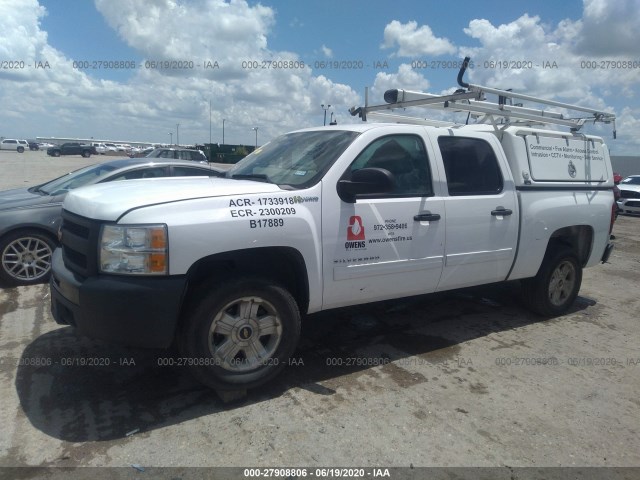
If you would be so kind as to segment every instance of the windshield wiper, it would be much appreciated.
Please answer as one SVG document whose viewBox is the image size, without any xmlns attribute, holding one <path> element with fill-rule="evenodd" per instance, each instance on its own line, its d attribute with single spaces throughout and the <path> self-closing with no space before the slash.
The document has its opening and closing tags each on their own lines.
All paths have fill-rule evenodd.
<svg viewBox="0 0 640 480">
<path fill-rule="evenodd" d="M 251 173 L 249 174 L 235 174 L 231 176 L 231 178 L 238 179 L 248 179 L 267 182 L 268 183 L 272 183 L 268 177 L 268 176 L 264 174 Z"/>
<path fill-rule="evenodd" d="M 33 193 L 38 193 L 42 195 L 48 195 L 49 193 L 41 188 L 41 186 L 34 186 L 36 187 L 32 187 L 28 190 L 31 191 Z"/>
</svg>

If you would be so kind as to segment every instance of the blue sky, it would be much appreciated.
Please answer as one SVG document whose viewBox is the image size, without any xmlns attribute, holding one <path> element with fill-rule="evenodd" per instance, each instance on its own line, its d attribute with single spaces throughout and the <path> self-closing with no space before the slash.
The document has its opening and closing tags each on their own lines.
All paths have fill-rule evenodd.
<svg viewBox="0 0 640 480">
<path fill-rule="evenodd" d="M 322 123 L 322 104 L 330 103 L 338 123 L 355 122 L 346 109 L 363 101 L 364 87 L 370 87 L 372 96 L 379 99 L 386 88 L 422 89 L 439 94 L 455 86 L 456 68 L 416 68 L 415 60 L 456 62 L 469 53 L 478 65 L 493 61 L 534 61 L 531 69 L 476 68 L 468 78 L 477 83 L 616 111 L 620 140 L 609 145 L 614 153 L 633 154 L 640 144 L 634 133 L 640 125 L 640 68 L 584 69 L 585 62 L 640 61 L 634 36 L 640 29 L 640 0 L 573 0 L 558 2 L 507 1 L 460 1 L 450 4 L 433 1 L 328 0 L 247 2 L 243 0 L 4 0 L 0 5 L 0 59 L 31 64 L 47 61 L 50 69 L 0 69 L 0 101 L 14 108 L 0 119 L 0 137 L 70 136 L 166 142 L 168 133 L 179 122 L 182 143 L 206 142 L 209 138 L 209 100 L 212 104 L 212 141 L 220 141 L 223 117 L 227 142 L 252 143 L 254 125 L 259 127 L 260 143 L 288 130 Z M 218 69 L 162 70 L 144 67 L 146 60 L 192 61 L 199 66 L 206 60 L 218 60 Z M 248 61 L 283 60 L 306 64 L 303 70 L 257 71 L 241 67 Z M 73 61 L 136 60 L 136 69 L 73 69 Z M 320 62 L 345 60 L 363 68 L 323 68 Z M 544 61 L 556 62 L 558 68 L 544 71 L 539 65 Z M 610 130 L 593 130 L 610 137 Z"/>
</svg>

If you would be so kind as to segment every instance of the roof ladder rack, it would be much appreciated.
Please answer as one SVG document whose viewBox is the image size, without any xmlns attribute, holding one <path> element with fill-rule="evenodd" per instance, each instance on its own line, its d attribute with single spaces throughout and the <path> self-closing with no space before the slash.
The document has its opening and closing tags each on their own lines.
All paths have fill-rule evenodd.
<svg viewBox="0 0 640 480">
<path fill-rule="evenodd" d="M 421 92 L 397 89 L 387 90 L 384 95 L 385 105 L 368 105 L 368 90 L 365 91 L 365 105 L 361 107 L 352 107 L 349 111 L 354 116 L 358 115 L 364 121 L 370 116 L 394 122 L 441 126 L 446 125 L 456 125 L 452 122 L 445 122 L 402 115 L 392 115 L 377 112 L 412 107 L 421 107 L 456 112 L 466 112 L 475 119 L 477 123 L 491 123 L 497 130 L 498 126 L 548 124 L 568 127 L 572 133 L 578 132 L 587 122 L 600 122 L 613 125 L 613 137 L 616 138 L 615 115 L 604 111 L 518 93 L 508 90 L 502 90 L 464 82 L 463 77 L 471 57 L 466 57 L 458 74 L 457 81 L 461 88 L 448 95 L 437 95 Z M 524 107 L 520 104 L 512 105 L 514 99 L 552 107 L 557 107 L 576 112 L 580 112 L 580 116 L 570 117 L 557 111 Z M 485 100 L 487 94 L 498 95 L 498 103 Z"/>
</svg>

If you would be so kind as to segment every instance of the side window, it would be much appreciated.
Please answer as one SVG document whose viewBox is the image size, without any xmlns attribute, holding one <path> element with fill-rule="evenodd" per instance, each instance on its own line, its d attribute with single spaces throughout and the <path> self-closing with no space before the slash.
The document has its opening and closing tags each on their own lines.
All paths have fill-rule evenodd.
<svg viewBox="0 0 640 480">
<path fill-rule="evenodd" d="M 111 178 L 106 181 L 115 181 L 128 180 L 148 178 L 154 178 L 163 177 L 167 176 L 166 171 L 164 167 L 158 167 L 152 168 L 140 169 L 129 171 Z"/>
<path fill-rule="evenodd" d="M 437 139 L 442 154 L 447 180 L 449 195 L 453 196 L 476 195 L 489 195 L 501 193 L 503 187 L 503 180 L 496 156 L 489 143 L 481 139 L 461 137 L 442 136 Z"/>
<path fill-rule="evenodd" d="M 206 161 L 207 159 L 198 151 L 190 151 L 190 157 L 189 159 L 193 161 Z"/>
<path fill-rule="evenodd" d="M 433 190 L 427 154 L 422 139 L 415 135 L 389 135 L 376 140 L 366 147 L 353 162 L 350 167 L 350 172 L 364 168 L 382 168 L 391 172 L 395 180 L 395 188 L 384 196 L 433 196 Z"/>
<path fill-rule="evenodd" d="M 201 169 L 182 166 L 173 166 L 172 176 L 217 176 L 214 170 L 207 170 Z"/>
</svg>

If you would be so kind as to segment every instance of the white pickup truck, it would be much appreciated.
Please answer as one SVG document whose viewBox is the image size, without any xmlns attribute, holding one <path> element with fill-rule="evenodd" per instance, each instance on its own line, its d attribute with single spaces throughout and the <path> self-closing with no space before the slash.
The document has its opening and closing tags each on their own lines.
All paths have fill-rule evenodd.
<svg viewBox="0 0 640 480">
<path fill-rule="evenodd" d="M 224 178 L 157 179 L 104 184 L 70 192 L 64 203 L 61 249 L 55 251 L 51 283 L 52 311 L 57 323 L 75 326 L 79 333 L 109 341 L 147 347 L 167 347 L 175 341 L 198 379 L 217 390 L 254 388 L 275 376 L 295 350 L 304 314 L 346 306 L 510 280 L 522 279 L 525 304 L 542 315 L 559 315 L 566 311 L 579 293 L 583 268 L 606 261 L 611 251 L 610 237 L 613 181 L 608 149 L 601 138 L 516 125 L 502 128 L 484 124 L 447 127 L 366 123 L 299 130 L 276 138 L 235 165 Z"/>
</svg>

